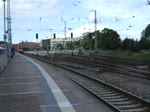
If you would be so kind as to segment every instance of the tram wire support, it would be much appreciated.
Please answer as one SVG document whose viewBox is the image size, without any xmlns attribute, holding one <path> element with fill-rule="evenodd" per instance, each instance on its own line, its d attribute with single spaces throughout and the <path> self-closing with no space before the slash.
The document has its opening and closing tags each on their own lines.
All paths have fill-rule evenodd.
<svg viewBox="0 0 150 112">
<path fill-rule="evenodd" d="M 4 40 L 5 44 L 4 42 L 5 50 L 5 56 L 4 65 L 6 68 L 7 64 L 7 62 L 6 64 L 7 60 L 7 57 L 6 52 L 7 54 L 7 49 L 6 44 L 7 46 L 6 41 L 7 38 L 6 33 L 6 3 L 5 5 L 6 0 L 1 0 L 3 1 L 3 5 L 4 15 L 4 36 L 3 34 L 4 38 Z"/>
</svg>

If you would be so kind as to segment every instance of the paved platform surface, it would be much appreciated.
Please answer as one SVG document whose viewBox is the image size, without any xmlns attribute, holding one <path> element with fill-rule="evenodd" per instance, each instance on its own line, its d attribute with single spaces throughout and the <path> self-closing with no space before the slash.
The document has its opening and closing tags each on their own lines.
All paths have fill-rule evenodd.
<svg viewBox="0 0 150 112">
<path fill-rule="evenodd" d="M 59 89 L 55 83 L 42 68 L 42 67 L 18 54 L 16 54 L 13 59 L 9 62 L 8 66 L 4 72 L 0 75 L 0 112 L 75 112 L 74 108 L 70 105 L 69 101 L 67 101 L 63 95 L 63 94 Z"/>
<path fill-rule="evenodd" d="M 102 102 L 97 99 L 97 98 L 93 96 L 88 92 L 66 77 L 65 74 L 71 73 L 67 71 L 62 71 L 62 70 L 52 65 L 27 57 L 23 56 L 19 54 L 16 54 L 13 59 L 12 59 L 8 65 L 7 69 L 0 75 L 0 112 L 114 112 Z"/>
</svg>

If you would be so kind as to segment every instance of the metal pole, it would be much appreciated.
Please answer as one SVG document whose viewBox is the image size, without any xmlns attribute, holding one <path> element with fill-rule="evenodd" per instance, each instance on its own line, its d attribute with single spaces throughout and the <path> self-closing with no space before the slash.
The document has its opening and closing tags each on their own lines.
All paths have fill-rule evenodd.
<svg viewBox="0 0 150 112">
<path fill-rule="evenodd" d="M 8 47 L 8 58 L 10 61 L 11 53 L 11 23 L 10 10 L 10 0 L 7 0 L 7 25 L 8 39 L 8 45 L 7 43 Z"/>
<path fill-rule="evenodd" d="M 4 35 L 6 35 L 6 20 L 5 17 L 6 19 L 5 10 L 5 1 L 7 0 L 3 0 L 4 4 Z M 5 38 L 4 37 L 4 39 L 5 39 Z"/>
<path fill-rule="evenodd" d="M 64 21 L 64 42 L 66 39 L 66 21 Z M 65 48 L 65 41 L 64 43 L 64 50 Z"/>
<path fill-rule="evenodd" d="M 71 55 L 73 56 L 73 33 L 71 33 L 71 41 L 72 49 L 71 47 L 72 51 Z"/>
<path fill-rule="evenodd" d="M 4 4 L 4 37 L 5 45 L 4 43 L 5 47 L 5 57 L 4 64 L 5 68 L 7 64 L 6 61 L 6 52 L 7 54 L 6 50 L 7 52 L 6 47 L 7 49 L 6 44 L 6 18 L 5 11 L 6 13 L 5 8 L 5 1 L 7 0 L 3 0 Z"/>
<path fill-rule="evenodd" d="M 36 46 L 37 56 L 38 54 L 38 33 L 36 33 Z"/>
<path fill-rule="evenodd" d="M 98 40 L 96 30 L 97 32 L 97 19 L 96 14 L 96 10 L 94 10 L 95 14 L 95 50 L 99 49 L 98 48 Z"/>
</svg>

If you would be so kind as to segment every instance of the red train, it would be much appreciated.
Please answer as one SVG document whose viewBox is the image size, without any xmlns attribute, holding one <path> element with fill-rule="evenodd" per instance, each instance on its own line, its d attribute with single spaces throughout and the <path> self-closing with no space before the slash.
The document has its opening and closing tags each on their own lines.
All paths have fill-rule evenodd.
<svg viewBox="0 0 150 112">
<path fill-rule="evenodd" d="M 22 53 L 24 53 L 23 47 L 22 46 L 18 46 L 17 48 L 17 52 Z"/>
</svg>

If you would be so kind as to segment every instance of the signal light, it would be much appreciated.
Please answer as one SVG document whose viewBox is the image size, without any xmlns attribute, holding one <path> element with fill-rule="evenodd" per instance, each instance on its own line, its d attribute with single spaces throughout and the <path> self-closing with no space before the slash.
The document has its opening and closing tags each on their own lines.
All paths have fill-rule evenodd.
<svg viewBox="0 0 150 112">
<path fill-rule="evenodd" d="M 36 39 L 38 39 L 38 33 L 36 33 Z"/>
<path fill-rule="evenodd" d="M 54 40 L 56 38 L 56 34 L 54 32 L 53 36 Z"/>
<path fill-rule="evenodd" d="M 73 33 L 71 33 L 71 38 L 73 38 Z"/>
</svg>

